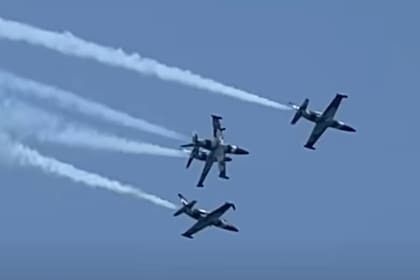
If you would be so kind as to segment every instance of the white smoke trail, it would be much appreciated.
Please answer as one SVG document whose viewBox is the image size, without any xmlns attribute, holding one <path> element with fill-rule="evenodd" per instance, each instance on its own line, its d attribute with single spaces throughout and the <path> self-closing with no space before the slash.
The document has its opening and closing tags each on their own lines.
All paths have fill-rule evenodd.
<svg viewBox="0 0 420 280">
<path fill-rule="evenodd" d="M 119 137 L 104 134 L 94 130 L 68 125 L 67 127 L 60 131 L 47 131 L 38 133 L 37 138 L 41 141 L 45 141 L 59 143 L 74 147 L 76 146 L 94 149 L 116 151 L 131 154 L 136 154 L 151 155 L 182 158 L 187 157 L 187 153 L 181 150 L 172 149 L 153 144 L 140 142 L 129 140 Z"/>
<path fill-rule="evenodd" d="M 156 134 L 157 135 L 179 140 L 185 140 L 189 138 L 169 129 L 148 122 L 144 120 L 133 117 L 123 112 L 117 111 L 102 104 L 81 97 L 74 93 L 60 89 L 56 87 L 44 84 L 28 79 L 21 77 L 0 69 L 0 87 L 16 91 L 42 99 L 55 101 L 57 104 L 63 108 L 71 110 L 76 110 L 86 115 L 99 118 L 120 125 Z"/>
<path fill-rule="evenodd" d="M 168 201 L 151 194 L 146 193 L 139 189 L 132 186 L 123 184 L 117 181 L 86 171 L 77 168 L 67 163 L 61 162 L 53 158 L 45 156 L 34 150 L 20 143 L 11 143 L 8 140 L 7 150 L 3 150 L 6 146 L 2 145 L 2 156 L 7 155 L 9 156 L 11 160 L 22 166 L 30 166 L 39 168 L 46 173 L 67 178 L 75 182 L 82 183 L 90 187 L 97 188 L 101 188 L 120 194 L 130 195 L 142 199 L 149 201 L 159 206 L 171 209 L 176 209 L 176 206 L 172 203 Z"/>
<path fill-rule="evenodd" d="M 48 112 L 12 99 L 5 99 L 0 104 L 0 128 L 4 131 L 15 134 L 19 137 L 35 136 L 37 140 L 62 144 L 73 147 L 78 147 L 102 150 L 107 150 L 133 154 L 141 154 L 171 157 L 186 157 L 187 155 L 184 151 L 163 147 L 157 145 L 129 140 L 112 135 L 103 133 L 89 127 L 63 121 L 61 118 Z"/>
<path fill-rule="evenodd" d="M 190 71 L 164 65 L 152 59 L 141 57 L 138 53 L 128 54 L 122 50 L 96 44 L 77 37 L 68 32 L 59 33 L 34 27 L 27 24 L 0 18 L 0 37 L 16 41 L 23 41 L 30 44 L 42 46 L 64 54 L 85 58 L 90 58 L 102 63 L 135 71 L 142 74 L 152 75 L 164 80 L 176 82 L 186 85 L 236 98 L 245 101 L 279 109 L 286 110 L 291 109 L 287 106 L 273 101 L 215 81 L 190 72 Z"/>
</svg>

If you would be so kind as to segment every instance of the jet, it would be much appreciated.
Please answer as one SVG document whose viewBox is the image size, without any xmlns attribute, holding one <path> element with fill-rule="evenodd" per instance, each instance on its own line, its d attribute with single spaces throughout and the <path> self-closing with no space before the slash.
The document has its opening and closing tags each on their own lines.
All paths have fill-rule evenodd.
<svg viewBox="0 0 420 280">
<path fill-rule="evenodd" d="M 219 172 L 219 177 L 225 179 L 229 179 L 226 173 L 226 161 L 232 160 L 225 155 L 230 154 L 245 155 L 250 153 L 248 151 L 235 145 L 225 144 L 223 132 L 226 128 L 222 127 L 221 123 L 222 117 L 215 115 L 211 115 L 212 119 L 213 135 L 213 139 L 204 139 L 202 140 L 198 139 L 198 135 L 194 134 L 192 139 L 192 143 L 184 144 L 180 146 L 184 148 L 189 147 L 193 147 L 190 157 L 187 163 L 187 167 L 191 164 L 192 158 L 198 154 L 200 147 L 210 152 L 204 156 L 202 155 L 203 159 L 205 156 L 205 162 L 203 170 L 201 174 L 198 182 L 197 187 L 204 187 L 203 183 L 209 172 L 214 162 L 218 162 Z"/>
<path fill-rule="evenodd" d="M 183 213 L 187 215 L 197 221 L 196 223 L 181 235 L 188 238 L 192 239 L 194 234 L 200 231 L 209 226 L 214 226 L 225 230 L 234 232 L 238 232 L 240 230 L 238 228 L 231 224 L 225 219 L 221 218 L 224 213 L 231 208 L 234 210 L 236 210 L 235 204 L 231 202 L 226 202 L 222 205 L 216 209 L 210 212 L 202 209 L 194 208 L 194 206 L 197 202 L 196 200 L 188 201 L 182 194 L 178 193 L 178 197 L 181 199 L 182 207 L 176 211 L 173 215 L 178 216 Z"/>
<path fill-rule="evenodd" d="M 307 109 L 310 100 L 306 98 L 303 103 L 299 106 L 290 102 L 289 103 L 296 112 L 291 122 L 292 125 L 296 124 L 297 122 L 302 116 L 306 119 L 310 121 L 315 123 L 315 125 L 308 140 L 304 146 L 304 147 L 312 150 L 316 150 L 315 149 L 314 145 L 323 133 L 330 127 L 340 130 L 348 132 L 356 132 L 356 129 L 345 123 L 341 121 L 334 119 L 337 110 L 341 103 L 344 98 L 348 98 L 348 96 L 343 94 L 337 93 L 324 112 L 312 111 Z"/>
</svg>

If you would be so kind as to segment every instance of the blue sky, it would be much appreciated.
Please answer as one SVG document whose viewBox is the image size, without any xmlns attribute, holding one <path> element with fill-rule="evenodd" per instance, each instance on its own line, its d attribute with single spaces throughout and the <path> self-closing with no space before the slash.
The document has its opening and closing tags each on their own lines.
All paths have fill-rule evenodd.
<svg viewBox="0 0 420 280">
<path fill-rule="evenodd" d="M 313 125 L 302 120 L 295 126 L 290 125 L 291 113 L 248 103 L 86 60 L 69 57 L 38 47 L 0 40 L 0 67 L 16 74 L 76 92 L 81 95 L 188 135 L 197 130 L 202 137 L 211 134 L 210 113 L 223 115 L 227 141 L 250 149 L 250 156 L 236 157 L 228 169 L 231 179 L 223 182 L 212 171 L 203 190 L 195 187 L 202 165 L 196 162 L 190 170 L 185 170 L 184 159 L 127 155 L 110 152 L 96 152 L 28 141 L 26 143 L 46 154 L 84 169 L 135 185 L 176 203 L 178 192 L 198 201 L 200 208 L 213 209 L 228 199 L 234 201 L 239 209 L 224 216 L 241 229 L 237 235 L 211 228 L 202 232 L 192 241 L 179 235 L 194 222 L 186 216 L 173 217 L 171 212 L 147 202 L 99 190 L 93 190 L 67 180 L 45 175 L 36 169 L 1 167 L 0 172 L 3 181 L 0 191 L 0 277 L 7 279 L 58 278 L 81 279 L 124 279 L 181 277 L 185 279 L 224 277 L 287 279 L 418 279 L 420 258 L 419 191 L 416 181 L 419 135 L 417 117 L 420 64 L 417 5 L 414 1 L 355 1 L 351 3 L 334 1 L 289 1 L 282 3 L 267 2 L 258 4 L 197 4 L 187 1 L 178 4 L 134 2 L 73 1 L 57 4 L 55 0 L 27 4 L 22 1 L 1 1 L 0 16 L 57 31 L 67 30 L 87 40 L 141 54 L 283 103 L 310 98 L 310 109 L 323 110 L 338 90 L 349 94 L 336 116 L 355 127 L 358 134 L 348 134 L 330 130 L 320 139 L 315 153 L 302 148 Z M 122 136 L 177 148 L 180 142 L 99 122 L 74 113 L 62 112 L 64 116 Z M 158 267 L 171 268 L 172 272 L 166 272 Z"/>
</svg>

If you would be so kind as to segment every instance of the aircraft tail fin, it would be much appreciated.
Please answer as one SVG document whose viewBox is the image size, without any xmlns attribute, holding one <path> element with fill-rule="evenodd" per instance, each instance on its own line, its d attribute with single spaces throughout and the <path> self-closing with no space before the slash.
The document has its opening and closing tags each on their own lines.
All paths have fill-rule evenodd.
<svg viewBox="0 0 420 280">
<path fill-rule="evenodd" d="M 303 103 L 299 106 L 293 105 L 293 108 L 296 109 L 296 112 L 291 122 L 292 125 L 296 124 L 298 120 L 302 117 L 303 113 L 305 112 L 307 108 L 309 103 L 309 99 L 307 98 L 306 98 Z"/>
<path fill-rule="evenodd" d="M 179 216 L 181 214 L 186 212 L 188 208 L 189 209 L 190 209 L 198 202 L 195 200 L 188 202 L 188 201 L 182 194 L 178 194 L 178 197 L 181 199 L 182 207 L 175 212 L 174 215 L 175 216 Z"/>
</svg>

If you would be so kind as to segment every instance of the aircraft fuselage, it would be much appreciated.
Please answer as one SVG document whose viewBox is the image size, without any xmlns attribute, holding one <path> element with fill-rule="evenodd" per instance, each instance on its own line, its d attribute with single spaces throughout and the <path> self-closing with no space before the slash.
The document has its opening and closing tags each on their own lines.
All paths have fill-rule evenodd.
<svg viewBox="0 0 420 280">
<path fill-rule="evenodd" d="M 233 225 L 227 222 L 219 217 L 215 217 L 211 219 L 207 222 L 211 225 L 219 228 L 224 229 L 229 231 L 238 232 L 238 229 Z M 190 209 L 192 208 L 187 208 L 184 213 L 193 219 L 196 220 L 207 218 L 207 212 L 203 210 L 200 210 L 196 208 Z"/>
<path fill-rule="evenodd" d="M 325 119 L 321 117 L 322 115 L 320 112 L 308 110 L 304 110 L 302 115 L 304 118 L 312 122 L 317 123 L 324 123 L 329 127 L 344 131 L 353 132 L 357 131 L 356 130 L 350 126 L 341 121 L 333 119 L 327 118 Z"/>
<path fill-rule="evenodd" d="M 302 116 L 306 119 L 312 122 L 318 123 L 320 121 L 321 117 L 321 113 L 314 111 L 309 110 L 305 110 L 304 112 L 303 110 Z"/>
<path fill-rule="evenodd" d="M 246 155 L 250 153 L 247 150 L 242 148 L 235 145 L 228 144 L 224 144 L 222 141 L 215 139 L 213 141 L 209 139 L 205 139 L 201 140 L 198 140 L 197 143 L 199 147 L 207 150 L 211 151 L 219 146 L 225 153 L 241 155 Z"/>
<path fill-rule="evenodd" d="M 208 157 L 208 154 L 204 152 L 199 152 L 195 157 L 194 155 L 194 159 L 196 159 L 200 161 L 205 161 L 203 162 L 207 161 Z M 224 156 L 224 161 L 228 162 L 232 161 L 232 158 Z M 214 158 L 214 161 L 216 161 L 216 158 Z"/>
<path fill-rule="evenodd" d="M 185 209 L 185 214 L 194 219 L 197 220 L 201 219 L 203 216 L 204 218 L 204 216 L 203 212 L 195 208 L 194 209 L 188 208 Z"/>
</svg>

